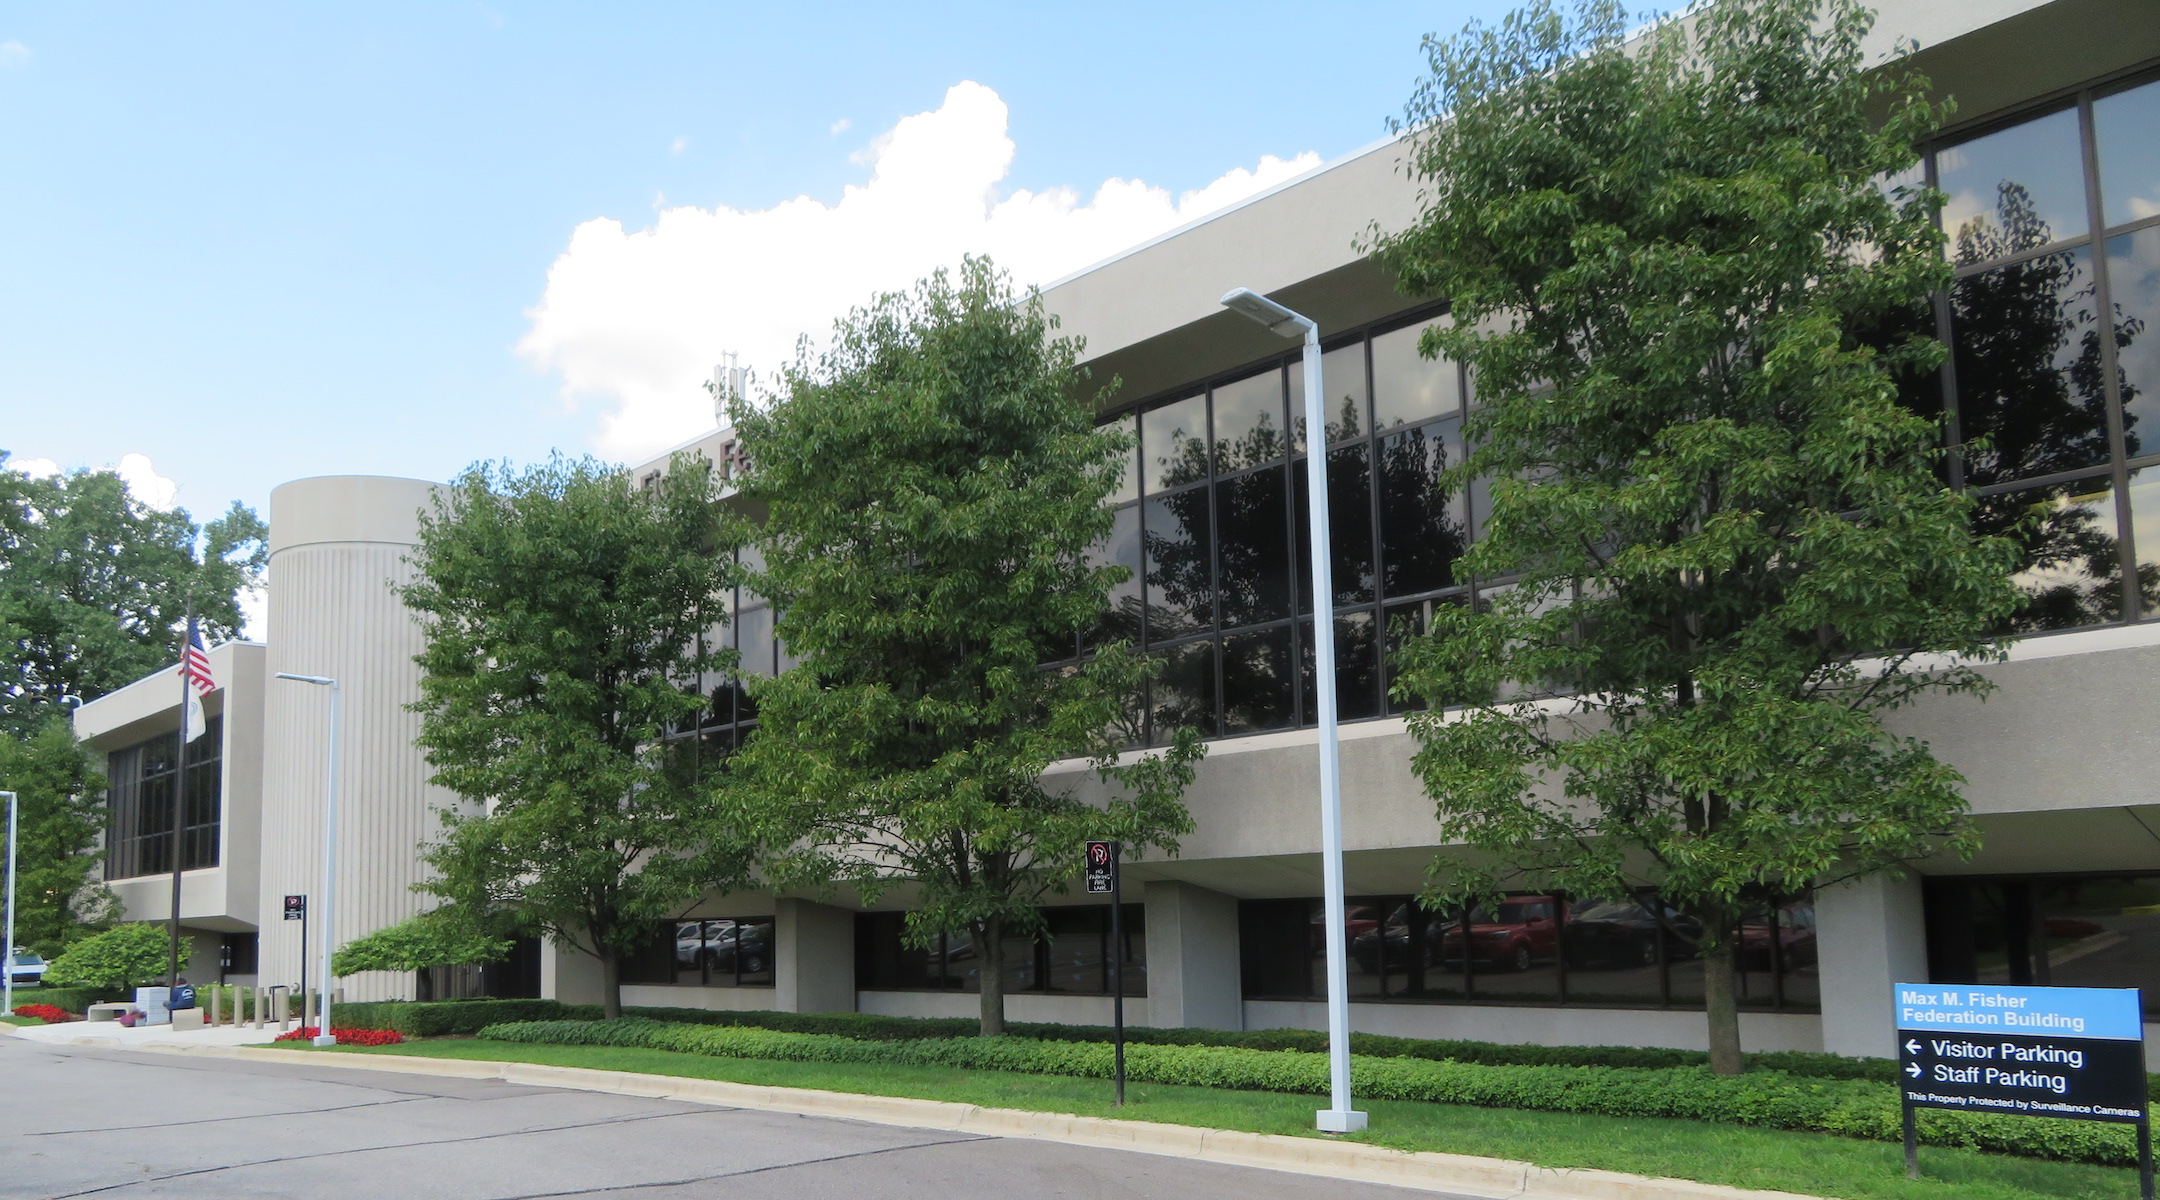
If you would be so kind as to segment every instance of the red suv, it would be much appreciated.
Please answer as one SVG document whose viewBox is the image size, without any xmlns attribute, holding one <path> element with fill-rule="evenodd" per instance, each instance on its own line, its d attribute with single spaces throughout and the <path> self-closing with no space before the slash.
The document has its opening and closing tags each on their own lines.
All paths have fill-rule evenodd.
<svg viewBox="0 0 2160 1200">
<path fill-rule="evenodd" d="M 1492 911 L 1481 905 L 1469 914 L 1468 931 L 1469 957 L 1478 962 L 1528 971 L 1537 959 L 1553 957 L 1558 947 L 1559 901 L 1549 894 L 1508 897 Z M 1464 927 L 1458 923 L 1448 926 L 1443 944 L 1446 961 L 1459 962 L 1464 952 Z"/>
</svg>

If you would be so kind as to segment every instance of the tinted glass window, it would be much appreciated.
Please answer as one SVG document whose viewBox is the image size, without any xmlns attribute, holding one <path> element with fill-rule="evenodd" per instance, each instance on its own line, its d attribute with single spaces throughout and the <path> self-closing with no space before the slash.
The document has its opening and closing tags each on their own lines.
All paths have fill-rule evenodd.
<svg viewBox="0 0 2160 1200">
<path fill-rule="evenodd" d="M 2135 233 L 2110 239 L 2106 244 L 2120 392 L 2123 403 L 2126 453 L 2132 457 L 2160 451 L 2160 227 L 2150 227 Z"/>
<path fill-rule="evenodd" d="M 1951 294 L 1960 432 L 1968 484 L 1979 487 L 2104 463 L 2109 453 L 2096 300 L 2088 249 L 2082 247 L 2049 254 L 1959 280 Z"/>
<path fill-rule="evenodd" d="M 1287 618 L 1291 601 L 1289 502 L 1283 470 L 1273 467 L 1223 481 L 1217 485 L 1216 527 L 1220 548 L 1218 560 L 1218 590 L 1222 623 L 1226 628 Z"/>
<path fill-rule="evenodd" d="M 1450 419 L 1387 437 L 1380 444 L 1379 506 L 1385 595 L 1411 595 L 1454 585 L 1454 562 L 1467 548 L 1466 522 L 1460 495 L 1440 489 L 1439 474 L 1461 460 L 1459 421 Z"/>
<path fill-rule="evenodd" d="M 1424 709 L 1428 706 L 1418 697 L 1395 697 L 1394 691 L 1400 677 L 1396 656 L 1413 640 L 1430 632 L 1435 611 L 1442 605 L 1463 605 L 1468 603 L 1467 592 L 1458 592 L 1445 596 L 1402 604 L 1390 604 L 1384 610 L 1384 646 L 1385 686 L 1389 713 L 1399 713 Z"/>
<path fill-rule="evenodd" d="M 1203 736 L 1214 737 L 1217 731 L 1215 704 L 1215 644 L 1210 638 L 1152 652 L 1165 665 L 1150 687 L 1152 740 L 1160 743 L 1169 741 L 1178 727 L 1195 727 Z"/>
<path fill-rule="evenodd" d="M 2032 632 L 2079 627 L 2119 619 L 2121 603 L 2116 514 L 2112 487 L 2105 476 L 2075 483 L 1990 495 L 1976 501 L 1974 523 L 1977 532 L 2014 538 L 2022 552 L 2013 580 L 2026 600 L 2007 631 Z"/>
<path fill-rule="evenodd" d="M 1283 403 L 1282 370 L 1273 366 L 1262 373 L 1215 388 L 1213 398 L 1213 432 L 1217 473 L 1228 472 L 1280 460 L 1286 456 L 1286 433 Z"/>
<path fill-rule="evenodd" d="M 1674 932 L 1662 927 L 1653 909 L 1633 898 L 1617 899 L 1586 898 L 1570 902 L 1562 914 L 1569 1001 L 1592 1004 L 1657 1004 L 1663 999 L 1661 961 L 1688 958 L 1692 949 Z"/>
<path fill-rule="evenodd" d="M 1289 727 L 1293 722 L 1291 629 L 1285 625 L 1269 629 L 1224 635 L 1222 647 L 1223 725 L 1226 735 Z"/>
<path fill-rule="evenodd" d="M 1356 720 L 1380 715 L 1382 709 L 1379 682 L 1379 666 L 1373 614 L 1369 611 L 1338 614 L 1335 621 L 1337 720 Z M 1316 656 L 1310 619 L 1301 624 L 1301 674 L 1307 722 L 1317 722 L 1319 714 L 1315 677 Z"/>
<path fill-rule="evenodd" d="M 1367 398 L 1365 343 L 1358 341 L 1324 352 L 1322 359 L 1323 386 L 1328 399 L 1323 411 L 1329 444 L 1364 435 L 1370 426 Z M 1302 362 L 1293 360 L 1287 373 L 1290 419 L 1294 430 L 1293 447 L 1297 453 L 1305 450 L 1306 424 Z"/>
<path fill-rule="evenodd" d="M 1136 417 L 1125 417 L 1111 423 L 1111 427 L 1126 434 L 1133 447 L 1126 456 L 1119 478 L 1119 484 L 1105 502 L 1111 504 L 1126 503 L 1137 499 L 1140 492 L 1140 451 L 1137 445 L 1137 434 L 1138 422 Z"/>
<path fill-rule="evenodd" d="M 1374 566 L 1368 445 L 1354 444 L 1328 452 L 1328 488 L 1331 555 L 1331 579 L 1335 604 L 1356 604 L 1374 599 Z M 1292 467 L 1296 484 L 1295 503 L 1299 572 L 1297 608 L 1301 612 L 1309 611 L 1312 586 L 1308 516 L 1307 473 L 1302 459 Z"/>
<path fill-rule="evenodd" d="M 1423 358 L 1418 352 L 1418 341 L 1424 330 L 1443 323 L 1434 321 L 1375 336 L 1371 341 L 1374 430 L 1383 432 L 1393 426 L 1412 424 L 1459 412 L 1460 398 L 1459 373 L 1452 361 Z"/>
<path fill-rule="evenodd" d="M 2095 101 L 2094 118 L 2105 222 L 2110 226 L 2160 216 L 2160 80 Z"/>
<path fill-rule="evenodd" d="M 2145 467 L 2130 471 L 2127 493 L 2130 504 L 2133 549 L 2138 556 L 2137 581 L 2141 614 L 2148 617 L 2160 614 L 2160 467 Z"/>
<path fill-rule="evenodd" d="M 1206 402 L 1204 396 L 1196 396 L 1154 409 L 1141 415 L 1143 474 L 1148 491 L 1158 491 L 1205 479 L 1207 475 L 1206 452 Z"/>
<path fill-rule="evenodd" d="M 1125 580 L 1109 589 L 1107 600 L 1108 610 L 1089 640 L 1096 644 L 1119 640 L 1137 642 L 1141 636 L 1142 548 L 1139 507 L 1129 506 L 1116 512 L 1109 538 L 1090 549 L 1089 560 L 1092 565 L 1123 567 L 1127 573 Z"/>
<path fill-rule="evenodd" d="M 2087 228 L 2083 165 L 2075 110 L 2064 110 L 1944 149 L 1937 156 L 1939 187 L 1948 197 L 1942 212 L 1943 229 L 1950 234 L 1958 262 L 1978 262 L 2083 234 Z"/>
<path fill-rule="evenodd" d="M 1145 502 L 1143 538 L 1149 639 L 1156 640 L 1206 628 L 1213 622 L 1212 600 L 1213 592 L 1209 530 L 1209 488 L 1202 486 Z"/>
</svg>

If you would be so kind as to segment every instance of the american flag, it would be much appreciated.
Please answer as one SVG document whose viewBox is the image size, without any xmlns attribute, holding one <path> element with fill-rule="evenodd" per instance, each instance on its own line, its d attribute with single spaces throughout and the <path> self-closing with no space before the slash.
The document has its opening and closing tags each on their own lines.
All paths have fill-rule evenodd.
<svg viewBox="0 0 2160 1200">
<path fill-rule="evenodd" d="M 190 742 L 207 730 L 201 699 L 217 686 L 199 627 L 191 616 L 188 625 L 187 636 L 180 674 L 190 689 L 183 717 L 182 739 Z"/>
</svg>

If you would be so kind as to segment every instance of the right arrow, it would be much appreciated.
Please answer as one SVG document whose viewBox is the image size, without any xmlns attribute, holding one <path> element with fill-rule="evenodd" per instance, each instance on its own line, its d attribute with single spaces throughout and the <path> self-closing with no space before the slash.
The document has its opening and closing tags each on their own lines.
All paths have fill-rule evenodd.
<svg viewBox="0 0 2160 1200">
<path fill-rule="evenodd" d="M 1922 1073 L 1922 1069 L 1916 1064 L 1908 1064 L 1905 1069 L 1906 1073 L 1911 1077 L 1918 1078 Z"/>
</svg>

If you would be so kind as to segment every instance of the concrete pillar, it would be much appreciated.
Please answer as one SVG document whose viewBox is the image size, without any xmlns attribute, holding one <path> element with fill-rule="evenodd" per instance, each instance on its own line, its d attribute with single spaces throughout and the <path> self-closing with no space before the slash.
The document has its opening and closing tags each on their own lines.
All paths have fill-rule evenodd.
<svg viewBox="0 0 2160 1200">
<path fill-rule="evenodd" d="M 782 899 L 775 901 L 775 1009 L 793 1012 L 856 1012 L 854 912 L 801 899 Z"/>
<path fill-rule="evenodd" d="M 1929 979 L 1920 881 L 1910 874 L 1896 880 L 1881 874 L 1818 891 L 1815 904 L 1822 1003 L 1822 1034 L 1825 1051 L 1850 1056 L 1896 1057 L 1893 1027 L 1893 985 L 1898 982 L 1922 982 Z"/>
<path fill-rule="evenodd" d="M 1237 906 L 1235 897 L 1178 881 L 1149 881 L 1144 892 L 1148 978 L 1148 1023 L 1159 1028 L 1183 1026 L 1231 1030 L 1243 1029 Z"/>
<path fill-rule="evenodd" d="M 543 998 L 557 1000 L 566 1004 L 588 1004 L 597 1005 L 603 1003 L 601 960 L 578 950 L 559 946 L 550 938 L 541 938 L 541 994 Z"/>
</svg>

